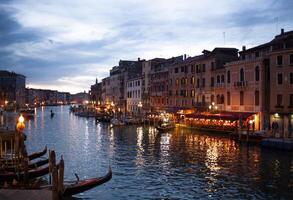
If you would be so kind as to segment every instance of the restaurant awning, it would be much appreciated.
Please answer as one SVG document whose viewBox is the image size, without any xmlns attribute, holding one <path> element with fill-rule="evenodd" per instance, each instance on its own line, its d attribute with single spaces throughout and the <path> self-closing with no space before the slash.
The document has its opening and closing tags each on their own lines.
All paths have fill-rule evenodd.
<svg viewBox="0 0 293 200">
<path fill-rule="evenodd" d="M 208 119 L 227 120 L 235 121 L 240 119 L 245 120 L 249 117 L 255 114 L 256 113 L 240 112 L 227 112 L 223 113 L 219 113 L 215 114 L 209 113 L 198 113 L 188 114 L 184 116 L 187 118 L 191 118 Z"/>
</svg>

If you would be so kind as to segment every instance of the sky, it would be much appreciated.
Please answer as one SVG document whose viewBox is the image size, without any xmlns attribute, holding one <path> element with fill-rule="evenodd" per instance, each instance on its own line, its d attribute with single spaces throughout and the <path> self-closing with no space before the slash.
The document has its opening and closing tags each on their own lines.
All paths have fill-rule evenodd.
<svg viewBox="0 0 293 200">
<path fill-rule="evenodd" d="M 0 0 L 0 69 L 12 71 L 25 75 L 27 87 L 53 89 L 75 93 L 90 89 L 90 85 L 94 83 L 96 78 L 100 80 L 109 75 L 109 70 L 121 60 L 151 59 L 157 57 L 171 57 L 186 54 L 191 57 L 200 54 L 204 49 L 211 50 L 216 47 L 233 47 L 241 49 L 244 44 L 248 48 L 270 41 L 283 27 L 286 31 L 293 30 L 293 0 L 206 0 L 202 1 L 196 0 L 158 0 L 154 1 L 146 0 L 29 0 Z"/>
</svg>

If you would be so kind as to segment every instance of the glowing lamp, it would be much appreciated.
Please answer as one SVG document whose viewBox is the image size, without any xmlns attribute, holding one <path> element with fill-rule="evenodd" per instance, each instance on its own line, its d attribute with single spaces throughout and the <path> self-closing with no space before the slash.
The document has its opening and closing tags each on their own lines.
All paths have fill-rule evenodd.
<svg viewBox="0 0 293 200">
<path fill-rule="evenodd" d="M 24 123 L 24 118 L 21 114 L 19 118 L 18 119 L 19 124 L 20 123 Z"/>
</svg>

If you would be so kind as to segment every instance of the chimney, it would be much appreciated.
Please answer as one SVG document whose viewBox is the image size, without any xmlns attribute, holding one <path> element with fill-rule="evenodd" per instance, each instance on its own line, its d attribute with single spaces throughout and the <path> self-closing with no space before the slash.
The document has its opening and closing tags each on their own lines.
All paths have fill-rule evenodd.
<svg viewBox="0 0 293 200">
<path fill-rule="evenodd" d="M 245 51 L 246 50 L 246 46 L 244 46 L 246 45 L 242 46 L 242 51 Z"/>
<path fill-rule="evenodd" d="M 184 54 L 184 60 L 186 60 L 186 54 Z"/>
<path fill-rule="evenodd" d="M 282 27 L 281 31 L 281 35 L 285 34 L 284 33 L 284 29 Z"/>
<path fill-rule="evenodd" d="M 140 57 L 138 57 L 138 61 L 140 61 Z"/>
</svg>

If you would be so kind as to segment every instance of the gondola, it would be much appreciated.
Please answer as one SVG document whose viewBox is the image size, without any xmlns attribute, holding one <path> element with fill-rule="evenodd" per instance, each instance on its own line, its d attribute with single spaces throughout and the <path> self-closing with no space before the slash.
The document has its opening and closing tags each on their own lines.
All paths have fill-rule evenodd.
<svg viewBox="0 0 293 200">
<path fill-rule="evenodd" d="M 47 150 L 47 146 L 46 146 L 43 151 L 33 153 L 29 155 L 28 156 L 28 157 L 30 161 L 34 159 L 38 158 L 46 154 Z M 2 162 L 6 163 L 10 163 L 14 161 L 12 160 L 10 160 L 0 159 L 0 163 Z"/>
<path fill-rule="evenodd" d="M 64 191 L 62 195 L 63 197 L 67 197 L 83 192 L 93 188 L 102 184 L 109 181 L 112 177 L 112 171 L 110 167 L 109 170 L 107 174 L 105 176 L 97 178 L 92 178 L 79 181 L 79 179 L 76 183 L 65 185 L 64 187 Z"/>
<path fill-rule="evenodd" d="M 23 171 L 19 173 L 13 172 L 6 172 L 0 173 L 0 181 L 2 182 L 9 181 L 13 181 L 14 179 L 19 181 L 24 180 L 25 176 L 25 174 Z M 39 177 L 40 177 L 49 173 L 49 166 L 45 166 L 47 167 L 39 167 L 34 169 L 28 170 L 27 174 L 27 178 L 29 179 L 33 179 Z"/>
<path fill-rule="evenodd" d="M 43 151 L 39 152 L 36 152 L 28 156 L 29 160 L 32 160 L 40 157 L 46 154 L 47 150 L 47 146 L 46 146 Z"/>
<path fill-rule="evenodd" d="M 165 125 L 157 126 L 156 128 L 158 131 L 164 133 L 162 132 L 167 132 L 172 130 L 176 127 L 172 124 L 167 124 L 169 125 Z"/>
<path fill-rule="evenodd" d="M 42 159 L 44 160 L 40 160 L 34 163 L 30 163 L 28 166 L 29 171 L 30 169 L 34 169 L 42 166 L 48 164 L 49 160 L 50 159 Z M 16 168 L 12 166 L 7 166 L 9 167 L 4 166 L 2 169 L 9 172 L 13 172 L 17 171 L 17 168 Z"/>
</svg>

